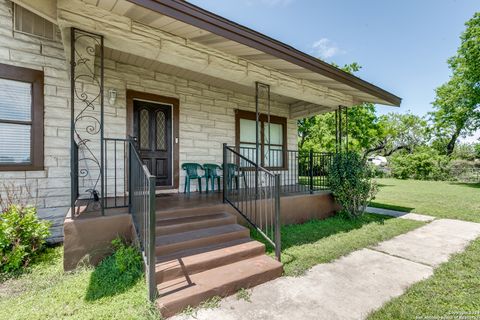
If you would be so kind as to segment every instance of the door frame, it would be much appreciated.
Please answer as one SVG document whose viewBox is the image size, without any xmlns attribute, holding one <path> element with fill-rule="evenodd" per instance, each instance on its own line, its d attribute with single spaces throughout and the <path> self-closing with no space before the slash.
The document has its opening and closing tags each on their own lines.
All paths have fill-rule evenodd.
<svg viewBox="0 0 480 320">
<path fill-rule="evenodd" d="M 134 136 L 134 100 L 137 100 L 166 105 L 170 105 L 172 109 L 172 176 L 172 186 L 157 186 L 156 190 L 175 189 L 179 189 L 179 113 L 179 99 L 171 97 L 169 97 L 143 92 L 132 90 L 126 90 L 127 129 L 127 135 Z"/>
</svg>

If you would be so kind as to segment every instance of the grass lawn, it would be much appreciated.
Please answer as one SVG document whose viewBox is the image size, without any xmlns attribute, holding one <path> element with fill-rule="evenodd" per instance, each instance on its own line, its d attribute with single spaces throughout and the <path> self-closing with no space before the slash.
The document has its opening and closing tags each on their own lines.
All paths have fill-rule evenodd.
<svg viewBox="0 0 480 320">
<path fill-rule="evenodd" d="M 476 222 L 480 222 L 480 184 L 473 184 L 437 181 L 400 180 L 396 179 L 377 179 L 380 189 L 376 199 L 372 202 L 371 206 L 410 212 L 412 211 L 443 218 L 452 218 Z"/>
<path fill-rule="evenodd" d="M 300 275 L 316 264 L 329 262 L 356 250 L 375 244 L 424 225 L 423 222 L 401 219 L 396 219 L 386 216 L 367 214 L 360 218 L 355 220 L 344 218 L 338 215 L 324 220 L 315 220 L 299 225 L 291 225 L 282 227 L 282 261 L 284 265 L 285 275 Z M 253 237 L 260 241 L 264 241 L 260 235 L 252 232 Z M 267 251 L 272 255 L 274 254 L 271 246 L 267 246 Z"/>
<path fill-rule="evenodd" d="M 436 269 L 433 276 L 410 287 L 405 294 L 388 302 L 379 310 L 370 315 L 369 320 L 398 319 L 478 319 L 480 315 L 480 239 L 476 239 L 464 252 L 453 256 L 450 261 L 443 264 Z"/>
<path fill-rule="evenodd" d="M 46 253 L 42 255 L 40 260 L 33 264 L 24 273 L 9 279 L 0 279 L 0 319 L 125 319 L 158 319 L 159 317 L 154 308 L 147 300 L 145 281 L 141 272 L 133 275 L 123 272 L 115 271 L 115 259 L 108 258 L 99 266 L 95 268 L 81 268 L 74 272 L 64 273 L 62 265 L 63 261 L 63 247 L 49 248 Z"/>
</svg>

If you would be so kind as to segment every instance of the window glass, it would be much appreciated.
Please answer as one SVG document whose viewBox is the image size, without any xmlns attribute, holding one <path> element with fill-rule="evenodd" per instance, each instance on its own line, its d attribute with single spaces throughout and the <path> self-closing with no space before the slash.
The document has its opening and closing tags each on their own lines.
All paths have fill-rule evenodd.
<svg viewBox="0 0 480 320">
<path fill-rule="evenodd" d="M 144 150 L 149 148 L 150 144 L 149 137 L 149 114 L 148 110 L 144 109 L 143 108 L 140 112 L 140 149 Z"/>
<path fill-rule="evenodd" d="M 27 164 L 31 162 L 30 147 L 30 142 L 31 126 L 29 125 L 5 123 L 0 123 L 0 164 Z"/>
<path fill-rule="evenodd" d="M 241 154 L 248 159 L 254 162 L 256 161 L 256 145 L 254 144 L 249 144 L 241 143 L 240 146 L 240 154 Z"/>
<path fill-rule="evenodd" d="M 278 117 L 272 117 L 269 125 L 268 116 L 261 114 L 259 121 L 259 164 L 268 168 L 282 168 L 285 164 L 284 162 L 286 149 L 286 145 L 284 139 L 284 130 L 286 130 L 286 119 Z M 256 162 L 257 151 L 256 150 L 255 113 L 246 111 L 239 111 L 237 114 L 237 126 L 238 133 L 237 142 L 239 145 L 240 153 L 251 161 Z"/>
<path fill-rule="evenodd" d="M 281 146 L 272 146 L 266 145 L 264 151 L 265 149 L 265 166 L 270 167 L 279 167 L 283 166 L 283 147 Z"/>
<path fill-rule="evenodd" d="M 246 143 L 255 143 L 256 141 L 256 134 L 255 125 L 256 121 L 254 120 L 240 119 L 240 141 Z"/>
<path fill-rule="evenodd" d="M 268 122 L 264 122 L 264 139 L 265 143 L 268 143 L 268 139 L 270 135 L 270 143 L 271 144 L 276 144 L 280 145 L 283 144 L 283 128 L 282 124 L 272 123 L 270 123 L 270 134 L 269 133 L 269 127 Z"/>
<path fill-rule="evenodd" d="M 32 104 L 31 89 L 31 84 L 23 82 L 4 79 L 0 79 L 0 120 L 31 121 L 31 108 Z"/>
<path fill-rule="evenodd" d="M 157 150 L 167 150 L 166 131 L 167 130 L 166 125 L 166 120 L 165 113 L 162 111 L 158 111 L 156 114 L 156 146 Z"/>
</svg>

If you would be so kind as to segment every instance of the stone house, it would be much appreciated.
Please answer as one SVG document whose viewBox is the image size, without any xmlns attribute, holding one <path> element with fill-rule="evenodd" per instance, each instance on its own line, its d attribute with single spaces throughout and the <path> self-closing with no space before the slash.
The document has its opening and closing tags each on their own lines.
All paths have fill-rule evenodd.
<svg viewBox="0 0 480 320">
<path fill-rule="evenodd" d="M 66 268 L 71 268 L 81 256 L 108 243 L 118 233 L 126 235 L 131 228 L 145 256 L 151 296 L 160 294 L 159 305 L 166 314 L 172 314 L 189 304 L 195 304 L 214 293 L 226 295 L 236 288 L 254 285 L 278 276 L 282 265 L 262 254 L 263 247 L 249 238 L 248 229 L 236 224 L 236 220 L 259 230 L 280 252 L 279 223 L 296 223 L 330 214 L 335 206 L 324 182 L 323 166 L 329 155 L 301 155 L 297 150 L 297 119 L 325 112 L 337 112 L 340 126 L 344 108 L 367 102 L 398 106 L 401 99 L 382 89 L 273 39 L 183 1 L 167 0 L 0 0 L 0 177 L 3 189 L 27 187 L 41 217 L 54 221 L 52 242 L 65 240 Z M 161 285 L 179 278 L 179 268 L 166 272 L 156 261 L 178 260 L 179 254 L 190 264 L 193 279 L 206 285 L 169 295 Z M 193 177 L 188 189 L 193 193 L 184 195 L 187 170 L 181 169 L 186 162 L 203 165 L 196 173 L 218 175 L 223 182 L 211 192 L 211 182 Z M 208 272 L 228 272 L 242 268 L 245 259 L 257 266 L 246 273 L 233 273 L 231 278 L 213 284 Z M 221 167 L 208 172 L 203 166 L 207 162 Z M 203 181 L 203 191 L 210 186 L 210 193 L 201 192 L 199 181 Z M 216 257 L 206 261 L 205 252 Z"/>
</svg>

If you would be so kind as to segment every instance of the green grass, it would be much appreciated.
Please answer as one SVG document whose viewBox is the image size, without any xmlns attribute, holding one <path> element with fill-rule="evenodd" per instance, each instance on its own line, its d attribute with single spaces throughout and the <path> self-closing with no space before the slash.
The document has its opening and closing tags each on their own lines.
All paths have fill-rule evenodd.
<svg viewBox="0 0 480 320">
<path fill-rule="evenodd" d="M 435 181 L 401 180 L 395 179 L 377 179 L 380 189 L 378 194 L 371 204 L 371 206 L 409 212 L 413 211 L 417 213 L 425 214 L 443 218 L 449 218 L 458 219 L 476 222 L 480 222 L 480 184 L 475 184 Z"/>
<path fill-rule="evenodd" d="M 283 226 L 281 231 L 282 239 L 282 258 L 285 274 L 292 276 L 300 275 L 313 266 L 320 263 L 326 263 L 354 251 L 380 242 L 422 226 L 423 222 L 401 219 L 395 219 L 385 216 L 370 214 L 366 214 L 362 217 L 354 220 L 342 217 L 338 215 L 324 220 L 313 220 L 304 224 Z M 252 232 L 253 237 L 260 241 L 264 241 L 258 233 Z M 272 256 L 273 252 L 272 246 L 267 246 L 267 250 Z"/>
<path fill-rule="evenodd" d="M 96 268 L 80 268 L 74 272 L 64 273 L 62 265 L 63 261 L 63 247 L 49 248 L 41 257 L 21 274 L 0 278 L 0 319 L 153 319 L 161 317 L 151 303 L 147 301 L 145 281 L 142 272 L 121 272 L 117 267 L 117 263 L 114 256 L 107 258 Z"/>
<path fill-rule="evenodd" d="M 464 252 L 453 256 L 450 261 L 443 264 L 435 270 L 433 276 L 421 282 L 415 284 L 408 289 L 405 294 L 386 303 L 382 308 L 370 315 L 369 320 L 398 319 L 478 319 L 480 316 L 480 239 L 476 239 Z"/>
</svg>

